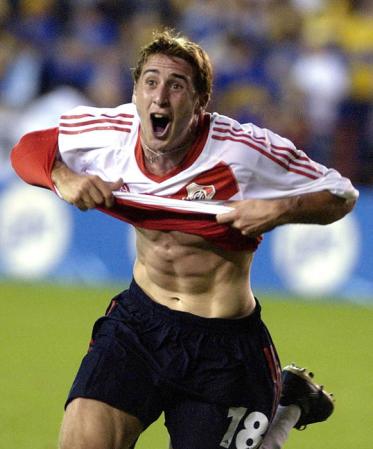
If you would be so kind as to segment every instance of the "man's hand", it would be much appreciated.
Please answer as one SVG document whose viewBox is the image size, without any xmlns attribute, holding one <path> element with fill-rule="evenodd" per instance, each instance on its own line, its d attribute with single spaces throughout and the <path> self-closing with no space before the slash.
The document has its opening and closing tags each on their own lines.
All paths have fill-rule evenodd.
<svg viewBox="0 0 373 449">
<path fill-rule="evenodd" d="M 351 211 L 355 203 L 355 199 L 346 199 L 335 195 L 327 191 L 320 191 L 291 197 L 271 200 L 251 199 L 234 202 L 229 205 L 235 209 L 227 213 L 216 215 L 217 223 L 224 224 L 230 224 L 231 226 L 240 230 L 243 235 L 250 237 L 256 237 L 263 233 L 271 230 L 278 226 L 289 223 L 304 223 L 326 225 L 338 220 Z"/>
<path fill-rule="evenodd" d="M 250 237 L 258 237 L 263 233 L 271 230 L 282 223 L 281 220 L 281 216 L 286 209 L 284 200 L 271 200 L 249 199 L 230 203 L 229 206 L 234 208 L 234 210 L 226 213 L 216 215 L 217 222 L 221 224 L 230 224 L 231 226 L 240 230 L 243 235 Z"/>
<path fill-rule="evenodd" d="M 94 208 L 100 205 L 109 208 L 114 205 L 114 197 L 112 192 L 119 189 L 123 184 L 122 178 L 115 182 L 106 182 L 99 177 L 94 175 L 84 175 L 78 174 L 71 170 L 61 161 L 56 161 L 52 171 L 52 180 L 64 200 L 84 211 Z"/>
</svg>

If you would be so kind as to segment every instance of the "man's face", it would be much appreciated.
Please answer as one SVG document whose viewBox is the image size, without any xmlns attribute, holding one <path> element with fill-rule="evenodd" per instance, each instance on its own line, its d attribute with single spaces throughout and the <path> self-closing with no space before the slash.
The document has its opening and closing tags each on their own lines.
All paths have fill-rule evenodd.
<svg viewBox="0 0 373 449">
<path fill-rule="evenodd" d="M 135 86 L 133 98 L 141 121 L 141 137 L 145 144 L 155 151 L 167 151 L 182 145 L 188 141 L 190 134 L 190 129 L 200 111 L 198 96 L 193 83 L 193 69 L 191 65 L 181 58 L 171 57 L 161 54 L 154 54 L 149 57 Z"/>
</svg>

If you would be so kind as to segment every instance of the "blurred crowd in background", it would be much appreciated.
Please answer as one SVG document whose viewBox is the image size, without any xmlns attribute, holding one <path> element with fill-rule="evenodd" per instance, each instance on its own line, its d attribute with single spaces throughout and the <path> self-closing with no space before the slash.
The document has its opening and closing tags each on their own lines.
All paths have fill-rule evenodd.
<svg viewBox="0 0 373 449">
<path fill-rule="evenodd" d="M 7 164 L 10 149 L 24 132 L 57 124 L 60 113 L 78 104 L 89 104 L 102 107 L 110 107 L 131 101 L 132 89 L 131 69 L 135 64 L 138 49 L 151 39 L 153 30 L 166 26 L 174 28 L 201 44 L 209 52 L 214 68 L 214 84 L 213 99 L 208 109 L 231 116 L 242 122 L 253 122 L 260 126 L 269 128 L 290 139 L 317 161 L 335 167 L 359 185 L 373 185 L 373 0 L 83 0 L 0 0 L 0 169 Z"/>
</svg>

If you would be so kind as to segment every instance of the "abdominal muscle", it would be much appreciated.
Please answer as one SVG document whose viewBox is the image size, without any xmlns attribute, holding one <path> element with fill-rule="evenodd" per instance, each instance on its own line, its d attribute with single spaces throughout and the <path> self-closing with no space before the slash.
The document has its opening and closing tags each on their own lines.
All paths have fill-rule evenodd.
<svg viewBox="0 0 373 449">
<path fill-rule="evenodd" d="M 255 301 L 250 288 L 249 273 L 253 254 L 246 251 L 226 251 L 216 247 L 201 237 L 175 231 L 156 231 L 137 229 L 137 257 L 134 267 L 134 279 L 146 294 L 155 301 L 172 309 L 191 313 L 200 316 L 210 318 L 239 318 L 249 315 L 255 307 Z"/>
</svg>

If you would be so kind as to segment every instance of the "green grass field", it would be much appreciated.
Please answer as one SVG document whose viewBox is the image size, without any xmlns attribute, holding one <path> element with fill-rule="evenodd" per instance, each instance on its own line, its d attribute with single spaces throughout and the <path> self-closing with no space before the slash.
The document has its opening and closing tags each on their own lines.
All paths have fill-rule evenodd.
<svg viewBox="0 0 373 449">
<path fill-rule="evenodd" d="M 5 449 L 55 449 L 64 400 L 82 356 L 86 350 L 93 321 L 103 312 L 110 298 L 119 289 L 58 287 L 50 285 L 0 283 L 0 401 L 0 447 Z M 346 448 L 369 449 L 373 447 L 373 308 L 333 302 L 324 304 L 315 301 L 289 300 L 262 296 L 263 316 L 277 345 L 283 364 L 293 361 L 315 370 L 317 379 L 326 385 L 336 395 L 336 411 L 328 422 L 311 426 L 304 432 L 293 431 L 285 448 L 290 449 L 337 449 Z M 151 427 L 140 439 L 137 449 L 166 449 L 168 439 L 161 420 Z"/>
</svg>

